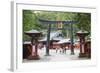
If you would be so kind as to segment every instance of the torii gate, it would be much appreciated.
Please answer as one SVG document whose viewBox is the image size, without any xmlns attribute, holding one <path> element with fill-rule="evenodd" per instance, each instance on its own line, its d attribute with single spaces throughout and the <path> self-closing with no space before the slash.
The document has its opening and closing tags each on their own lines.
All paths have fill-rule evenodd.
<svg viewBox="0 0 100 73">
<path fill-rule="evenodd" d="M 47 24 L 48 26 L 47 37 L 46 50 L 46 56 L 47 56 L 51 55 L 49 53 L 50 39 L 50 34 L 51 28 L 51 24 L 56 24 L 60 23 L 65 24 L 71 24 L 70 29 L 71 27 L 71 33 L 70 31 L 71 35 L 71 38 L 70 36 L 71 42 L 71 55 L 74 55 L 74 51 L 73 42 L 73 25 L 72 24 L 78 23 L 75 21 L 53 21 L 41 19 L 39 19 L 40 22 L 44 24 Z"/>
</svg>

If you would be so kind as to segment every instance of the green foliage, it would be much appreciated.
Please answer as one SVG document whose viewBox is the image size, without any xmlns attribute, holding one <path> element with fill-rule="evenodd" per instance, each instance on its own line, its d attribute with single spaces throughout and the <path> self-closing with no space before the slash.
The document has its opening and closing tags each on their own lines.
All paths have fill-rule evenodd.
<svg viewBox="0 0 100 73">
<path fill-rule="evenodd" d="M 23 24 L 24 28 L 23 26 L 24 31 L 25 31 L 33 29 L 38 29 L 36 30 L 40 29 L 40 26 L 37 20 L 35 14 L 34 16 L 33 11 L 27 10 L 23 10 Z"/>
<path fill-rule="evenodd" d="M 35 16 L 33 13 L 33 11 L 27 10 L 23 10 L 23 38 L 24 36 L 23 40 L 29 40 L 30 38 L 30 37 L 24 34 L 24 32 L 32 29 L 40 29 L 39 26 L 39 25 Z"/>
<path fill-rule="evenodd" d="M 27 31 L 33 29 L 40 30 L 40 31 L 48 29 L 47 28 L 47 26 L 43 24 L 41 24 L 38 20 L 38 18 L 49 20 L 61 20 L 59 21 L 64 20 L 73 20 L 78 21 L 78 23 L 73 25 L 74 28 L 77 29 L 77 30 L 74 30 L 74 36 L 77 31 L 78 30 L 85 30 L 89 32 L 92 32 L 90 31 L 91 29 L 91 14 L 89 13 L 82 13 L 68 12 L 60 12 L 46 11 L 39 11 L 27 10 L 23 10 L 23 35 L 24 39 L 23 37 L 24 40 L 28 40 L 31 38 L 24 34 L 24 31 Z M 65 29 L 63 29 L 62 32 L 66 38 L 66 34 L 67 36 L 70 35 L 70 30 L 67 30 L 70 29 L 70 25 L 63 25 L 63 28 L 67 28 Z M 55 25 L 52 24 L 52 27 L 57 27 L 57 24 Z"/>
<path fill-rule="evenodd" d="M 92 31 L 90 31 L 91 29 L 91 14 L 89 13 L 77 13 L 77 15 L 76 19 L 78 22 L 77 26 L 80 30 L 84 30 L 90 32 Z"/>
</svg>

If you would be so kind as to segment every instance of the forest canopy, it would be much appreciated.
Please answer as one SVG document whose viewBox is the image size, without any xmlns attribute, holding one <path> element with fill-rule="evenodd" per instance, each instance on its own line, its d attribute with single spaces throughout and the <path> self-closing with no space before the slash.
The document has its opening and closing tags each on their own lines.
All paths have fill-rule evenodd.
<svg viewBox="0 0 100 73">
<path fill-rule="evenodd" d="M 74 34 L 74 36 L 76 32 L 80 30 L 84 30 L 89 32 L 90 34 L 91 32 L 91 14 L 89 13 L 85 13 L 71 12 L 64 12 L 50 11 L 41 11 L 27 10 L 23 10 L 23 32 L 26 31 L 33 29 L 35 29 L 40 31 L 43 30 L 41 31 L 46 30 L 47 30 L 47 25 L 45 25 L 39 22 L 38 19 L 52 20 L 55 21 L 66 21 L 70 20 L 77 21 L 77 23 L 73 24 Z M 70 32 L 70 25 L 64 25 L 62 24 L 61 28 L 66 28 L 62 30 L 61 30 L 65 37 L 67 36 L 68 37 L 70 35 L 69 30 Z M 29 37 L 24 34 L 23 33 L 24 40 L 28 40 Z M 52 23 L 52 27 L 58 28 L 58 25 L 56 24 L 53 25 Z M 69 35 L 65 35 L 67 34 L 69 33 L 69 34 Z"/>
</svg>

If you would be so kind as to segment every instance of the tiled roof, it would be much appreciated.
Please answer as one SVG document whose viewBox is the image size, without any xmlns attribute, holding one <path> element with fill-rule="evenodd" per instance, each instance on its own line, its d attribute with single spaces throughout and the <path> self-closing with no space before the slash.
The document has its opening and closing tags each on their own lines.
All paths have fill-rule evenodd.
<svg viewBox="0 0 100 73">
<path fill-rule="evenodd" d="M 51 32 L 50 35 L 50 40 L 59 40 L 63 38 L 64 37 L 59 36 L 59 34 L 63 34 L 61 32 L 57 31 L 53 32 Z M 42 37 L 44 38 L 38 41 L 47 41 L 47 34 L 45 37 Z"/>
<path fill-rule="evenodd" d="M 58 43 L 58 44 L 65 43 L 70 43 L 70 39 L 69 38 L 67 39 L 61 39 Z"/>
<path fill-rule="evenodd" d="M 41 33 L 39 31 L 32 29 L 33 30 L 25 31 L 25 33 Z"/>
</svg>

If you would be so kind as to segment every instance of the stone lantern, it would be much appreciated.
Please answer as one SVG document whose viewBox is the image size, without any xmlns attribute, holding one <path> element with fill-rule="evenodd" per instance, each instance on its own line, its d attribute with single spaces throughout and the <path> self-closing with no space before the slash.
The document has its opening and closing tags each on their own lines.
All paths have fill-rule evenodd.
<svg viewBox="0 0 100 73">
<path fill-rule="evenodd" d="M 79 57 L 86 57 L 86 54 L 85 49 L 86 51 L 85 44 L 85 38 L 89 33 L 87 31 L 83 31 L 81 30 L 76 33 L 78 36 L 80 40 L 80 50 Z"/>
<path fill-rule="evenodd" d="M 37 49 L 38 45 L 38 41 L 39 37 L 43 34 L 42 33 L 36 30 L 32 30 L 28 31 L 25 31 L 25 34 L 31 37 L 31 39 L 32 51 L 30 57 L 29 55 L 27 59 L 32 60 L 38 60 L 39 58 L 38 51 L 38 47 Z"/>
</svg>

